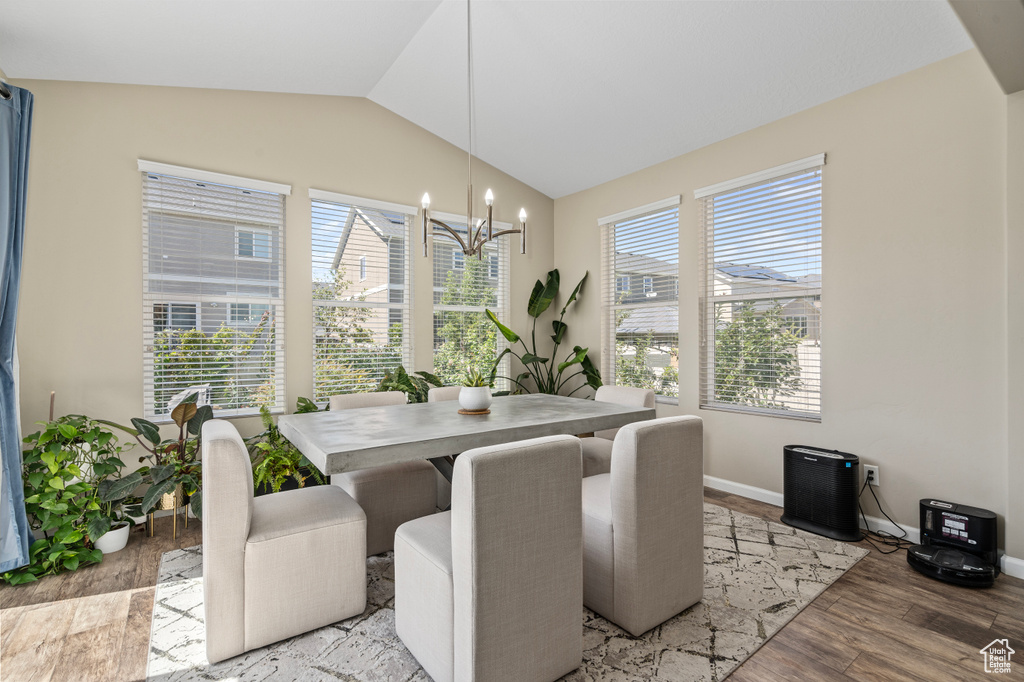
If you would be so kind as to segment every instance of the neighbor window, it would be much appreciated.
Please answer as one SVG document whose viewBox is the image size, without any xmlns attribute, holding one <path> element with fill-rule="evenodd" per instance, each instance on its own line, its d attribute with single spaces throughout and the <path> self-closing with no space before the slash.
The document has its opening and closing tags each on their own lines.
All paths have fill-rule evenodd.
<svg viewBox="0 0 1024 682">
<path fill-rule="evenodd" d="M 443 238 L 434 238 L 433 243 L 433 372 L 447 385 L 460 385 L 468 368 L 475 368 L 485 374 L 506 344 L 484 311 L 489 308 L 504 324 L 509 324 L 508 313 L 509 284 L 508 269 L 509 252 L 507 239 L 494 240 L 483 247 L 483 257 L 464 257 L 457 242 Z M 466 218 L 432 212 L 435 216 L 466 237 Z M 508 373 L 507 355 L 499 367 L 497 374 L 504 378 Z M 512 225 L 494 222 L 494 231 L 512 229 Z M 496 382 L 499 387 L 508 388 L 507 379 L 501 378 Z M 458 265 L 449 269 L 449 264 Z"/>
<path fill-rule="evenodd" d="M 410 288 L 412 263 L 408 240 L 417 208 L 310 189 L 312 216 L 312 285 L 314 364 L 314 399 L 322 404 L 332 395 L 375 391 L 385 372 L 401 364 L 412 372 L 412 326 Z"/>
<path fill-rule="evenodd" d="M 679 207 L 680 197 L 676 197 L 601 219 L 603 262 L 603 379 L 605 383 L 654 390 L 659 402 L 676 403 L 678 399 L 678 347 Z M 632 290 L 631 281 L 643 285 L 641 290 Z"/>
<path fill-rule="evenodd" d="M 702 217 L 700 318 L 700 407 L 777 416 L 821 420 L 821 294 L 822 174 L 824 154 L 696 191 Z"/>
<path fill-rule="evenodd" d="M 278 412 L 284 408 L 283 306 L 284 302 L 283 255 L 284 197 L 290 187 L 139 161 L 143 184 L 143 265 L 144 411 L 149 418 L 166 419 L 172 406 L 188 392 L 200 392 L 200 401 L 211 403 L 217 416 L 251 414 L 264 405 Z"/>
</svg>

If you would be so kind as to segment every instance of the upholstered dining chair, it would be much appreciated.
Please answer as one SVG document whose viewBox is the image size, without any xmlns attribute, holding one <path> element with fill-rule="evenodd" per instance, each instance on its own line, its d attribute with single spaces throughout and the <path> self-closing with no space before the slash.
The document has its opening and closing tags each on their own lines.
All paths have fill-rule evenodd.
<svg viewBox="0 0 1024 682">
<path fill-rule="evenodd" d="M 446 386 L 444 387 L 436 387 L 428 389 L 428 402 L 453 401 L 458 400 L 462 386 Z"/>
<path fill-rule="evenodd" d="M 426 460 L 416 460 L 331 475 L 331 483 L 344 489 L 365 511 L 367 519 L 367 535 L 366 552 L 367 556 L 383 553 L 393 548 L 395 530 L 404 522 L 435 513 L 437 509 L 437 488 L 435 467 Z M 407 402 L 406 393 L 399 391 L 334 395 L 329 400 L 331 411 L 403 404 Z"/>
<path fill-rule="evenodd" d="M 571 436 L 555 436 L 469 450 L 455 461 L 452 511 L 408 522 L 399 528 L 395 540 L 395 627 L 401 640 L 435 682 L 501 680 L 529 682 L 555 680 L 582 664 L 581 458 L 579 440 Z"/>
<path fill-rule="evenodd" d="M 594 437 L 581 438 L 583 451 L 583 476 L 587 477 L 600 474 L 609 473 L 611 464 L 612 443 L 619 429 L 608 429 L 595 432 Z M 595 395 L 595 401 L 613 403 L 622 405 L 655 408 L 655 395 L 653 390 L 621 386 L 606 385 L 598 388 Z"/>
<path fill-rule="evenodd" d="M 702 600 L 704 579 L 703 539 L 703 454 L 702 419 L 694 416 L 678 416 L 634 423 L 621 428 L 614 440 L 610 473 L 583 478 L 582 501 L 584 531 L 584 605 L 637 636 Z"/>
<path fill-rule="evenodd" d="M 203 584 L 207 658 L 213 663 L 362 613 L 366 604 L 365 515 L 357 503 L 341 489 L 330 486 L 314 486 L 254 498 L 252 467 L 245 445 L 234 426 L 223 420 L 210 420 L 202 426 L 203 530 Z M 317 580 L 293 579 L 313 567 Z"/>
</svg>

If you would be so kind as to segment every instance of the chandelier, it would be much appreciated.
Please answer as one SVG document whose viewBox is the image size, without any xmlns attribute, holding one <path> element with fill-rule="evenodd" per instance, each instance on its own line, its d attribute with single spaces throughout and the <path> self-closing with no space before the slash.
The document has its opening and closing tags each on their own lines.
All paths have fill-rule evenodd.
<svg viewBox="0 0 1024 682">
<path fill-rule="evenodd" d="M 423 257 L 428 255 L 428 236 L 445 237 L 458 243 L 466 257 L 476 256 L 482 259 L 484 245 L 493 240 L 508 234 L 520 234 L 520 254 L 526 254 L 526 208 L 521 208 L 519 215 L 519 228 L 494 231 L 492 218 L 494 197 L 490 188 L 485 193 L 486 218 L 474 221 L 473 214 L 473 193 L 472 178 L 474 98 L 473 77 L 472 32 L 470 0 L 467 0 L 467 83 L 468 105 L 468 170 L 466 231 L 464 235 L 444 222 L 429 215 L 430 198 L 428 193 L 424 193 L 422 200 L 422 225 Z"/>
</svg>

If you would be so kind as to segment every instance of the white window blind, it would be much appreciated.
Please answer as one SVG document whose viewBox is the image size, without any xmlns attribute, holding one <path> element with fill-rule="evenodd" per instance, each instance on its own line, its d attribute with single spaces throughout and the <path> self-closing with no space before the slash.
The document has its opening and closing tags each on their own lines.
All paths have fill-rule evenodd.
<svg viewBox="0 0 1024 682">
<path fill-rule="evenodd" d="M 702 219 L 700 317 L 700 407 L 743 411 L 776 416 L 821 420 L 821 203 L 823 155 L 751 176 L 717 186 L 700 198 Z"/>
<path fill-rule="evenodd" d="M 312 291 L 314 322 L 314 399 L 322 403 L 332 395 L 374 391 L 385 372 L 400 364 L 412 368 L 411 271 L 410 232 L 415 212 L 413 208 L 338 195 L 338 200 L 327 200 L 328 193 L 312 191 Z"/>
<path fill-rule="evenodd" d="M 218 417 L 254 413 L 263 404 L 274 410 L 284 410 L 284 335 L 284 193 L 216 183 L 214 174 L 201 172 L 201 179 L 156 173 L 140 161 L 143 184 L 143 266 L 144 410 L 148 417 L 164 420 L 175 403 L 194 391 L 212 405 Z M 178 173 L 189 170 L 171 167 Z"/>
<path fill-rule="evenodd" d="M 486 308 L 492 310 L 504 324 L 509 325 L 509 238 L 500 238 L 484 245 L 482 257 L 464 257 L 456 242 L 443 238 L 433 238 L 433 326 L 434 372 L 446 385 L 460 385 L 470 367 L 478 369 L 482 373 L 489 371 L 497 354 L 507 345 L 485 313 Z M 463 217 L 432 212 L 434 216 L 466 236 L 466 221 Z M 507 355 L 498 368 L 498 376 L 508 377 L 509 365 Z M 494 221 L 494 231 L 512 229 L 512 225 Z M 500 378 L 495 384 L 498 389 L 508 389 L 508 381 Z"/>
<path fill-rule="evenodd" d="M 653 389 L 659 402 L 677 403 L 678 399 L 678 350 L 679 308 L 678 304 L 679 242 L 678 197 L 633 211 L 615 215 L 601 225 L 603 262 L 603 333 L 602 374 L 604 383 Z"/>
</svg>

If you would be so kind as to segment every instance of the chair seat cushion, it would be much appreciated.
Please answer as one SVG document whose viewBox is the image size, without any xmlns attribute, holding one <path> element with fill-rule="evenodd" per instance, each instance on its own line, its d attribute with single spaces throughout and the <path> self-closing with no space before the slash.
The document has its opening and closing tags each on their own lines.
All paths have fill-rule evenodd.
<svg viewBox="0 0 1024 682">
<path fill-rule="evenodd" d="M 583 478 L 582 483 L 584 589 L 584 605 L 607 618 L 614 618 L 614 555 L 610 473 Z"/>
<path fill-rule="evenodd" d="M 399 527 L 395 535 L 395 629 L 402 641 L 431 677 L 438 682 L 452 680 L 454 676 L 454 593 L 451 530 L 451 511 L 411 520 Z"/>
<path fill-rule="evenodd" d="M 599 437 L 581 438 L 583 463 L 583 477 L 587 477 L 610 473 L 613 441 Z"/>
<path fill-rule="evenodd" d="M 247 542 L 251 544 L 265 541 L 287 535 L 309 531 L 340 524 L 355 523 L 365 523 L 365 514 L 359 505 L 344 491 L 334 486 L 322 485 L 265 495 L 254 498 L 250 530 Z"/>
</svg>

